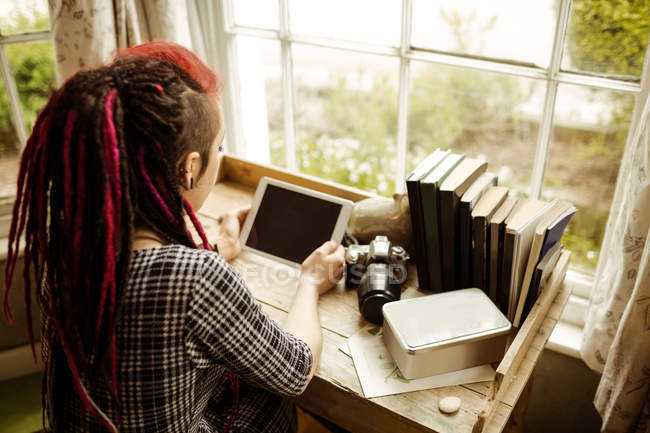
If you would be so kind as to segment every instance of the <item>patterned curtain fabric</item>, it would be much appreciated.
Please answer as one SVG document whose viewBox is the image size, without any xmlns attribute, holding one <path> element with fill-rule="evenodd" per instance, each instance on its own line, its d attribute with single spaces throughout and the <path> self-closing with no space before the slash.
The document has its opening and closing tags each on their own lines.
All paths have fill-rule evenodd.
<svg viewBox="0 0 650 433">
<path fill-rule="evenodd" d="M 56 58 L 57 76 L 59 85 L 81 68 L 100 66 L 110 61 L 119 49 L 153 40 L 168 40 L 192 48 L 189 29 L 186 4 L 185 0 L 50 0 L 49 4 Z"/>
<path fill-rule="evenodd" d="M 584 331 L 581 352 L 583 359 L 593 369 L 603 374 L 593 403 L 603 418 L 602 432 L 650 432 L 650 234 L 649 230 L 650 218 L 650 101 L 648 94 L 650 79 L 646 76 L 626 146 L 597 269 Z"/>
</svg>

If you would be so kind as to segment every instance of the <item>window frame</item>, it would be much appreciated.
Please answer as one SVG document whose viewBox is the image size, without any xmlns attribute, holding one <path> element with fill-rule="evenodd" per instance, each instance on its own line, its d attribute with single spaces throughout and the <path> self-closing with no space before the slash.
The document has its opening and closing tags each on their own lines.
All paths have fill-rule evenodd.
<svg viewBox="0 0 650 433">
<path fill-rule="evenodd" d="M 230 66 L 222 70 L 226 81 L 235 81 L 237 85 L 226 88 L 225 109 L 230 110 L 242 107 L 239 99 L 236 63 L 228 54 L 236 55 L 235 40 L 237 36 L 246 36 L 280 41 L 284 114 L 284 131 L 287 168 L 291 171 L 300 171 L 296 160 L 295 133 L 293 119 L 295 91 L 293 79 L 292 45 L 298 44 L 399 58 L 399 78 L 397 133 L 397 169 L 395 175 L 395 193 L 405 193 L 410 74 L 411 60 L 540 80 L 545 82 L 546 90 L 543 109 L 536 141 L 536 147 L 531 176 L 529 197 L 541 198 L 550 147 L 553 139 L 554 119 L 559 84 L 577 85 L 588 88 L 609 90 L 636 95 L 637 99 L 630 124 L 630 131 L 635 127 L 639 96 L 648 92 L 641 87 L 650 81 L 650 38 L 646 47 L 644 65 L 640 77 L 636 79 L 617 79 L 593 73 L 562 70 L 562 57 L 568 30 L 572 0 L 560 0 L 554 32 L 550 65 L 545 68 L 522 62 L 425 49 L 411 46 L 413 0 L 402 0 L 400 47 L 392 47 L 291 33 L 289 15 L 289 0 L 278 0 L 280 17 L 278 30 L 267 29 L 237 25 L 234 19 L 232 0 L 223 0 L 223 6 L 214 18 L 221 24 L 217 37 L 226 42 L 227 48 L 224 61 Z M 567 282 L 571 287 L 572 293 L 570 301 L 579 306 L 562 315 L 560 322 L 583 324 L 594 276 L 591 272 L 570 268 L 567 275 Z M 579 344 L 563 335 L 553 333 L 551 349 L 575 357 L 579 356 Z M 234 144 L 229 150 L 242 155 L 242 147 L 246 146 L 243 135 L 235 133 L 241 129 L 241 117 L 237 116 L 226 126 L 231 132 L 227 140 Z"/>
<path fill-rule="evenodd" d="M 28 32 L 10 35 L 3 35 L 0 31 L 0 73 L 7 93 L 11 118 L 14 129 L 19 142 L 19 151 L 22 151 L 26 143 L 28 136 L 28 132 L 24 122 L 23 109 L 21 105 L 18 92 L 5 50 L 5 46 L 9 44 L 44 41 L 48 42 L 52 42 L 52 34 L 50 29 L 45 31 Z"/>
<path fill-rule="evenodd" d="M 290 13 L 289 0 L 279 0 L 279 30 L 243 26 L 235 23 L 232 0 L 225 0 L 217 11 L 216 21 L 221 23 L 219 38 L 226 42 L 224 62 L 231 67 L 222 69 L 226 82 L 237 82 L 237 62 L 232 60 L 236 53 L 235 39 L 238 35 L 280 41 L 281 55 L 286 166 L 291 171 L 299 171 L 296 159 L 294 113 L 295 89 L 293 79 L 292 46 L 298 44 L 399 58 L 398 122 L 397 127 L 397 169 L 395 175 L 395 192 L 403 193 L 405 189 L 408 125 L 410 66 L 412 60 L 541 80 L 546 83 L 546 94 L 536 144 L 536 148 L 531 176 L 530 197 L 541 197 L 546 168 L 549 157 L 549 148 L 553 138 L 554 116 L 559 83 L 577 85 L 590 88 L 611 90 L 638 95 L 641 90 L 640 79 L 629 80 L 615 79 L 601 75 L 562 70 L 561 63 L 569 22 L 572 0 L 561 0 L 554 35 L 550 65 L 546 68 L 522 62 L 425 49 L 411 46 L 413 0 L 402 0 L 400 47 L 395 47 L 306 35 L 292 32 L 289 17 Z M 227 122 L 228 142 L 232 144 L 229 150 L 241 155 L 244 145 L 240 116 L 234 116 Z M 237 86 L 228 86 L 225 110 L 241 108 Z M 650 62 L 646 59 L 643 76 Z"/>
</svg>

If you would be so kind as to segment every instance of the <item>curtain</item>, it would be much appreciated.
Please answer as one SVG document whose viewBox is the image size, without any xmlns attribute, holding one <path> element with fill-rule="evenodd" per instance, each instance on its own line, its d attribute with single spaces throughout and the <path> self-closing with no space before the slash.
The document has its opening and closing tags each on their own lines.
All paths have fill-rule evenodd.
<svg viewBox="0 0 650 433">
<path fill-rule="evenodd" d="M 56 58 L 57 77 L 59 85 L 81 68 L 100 66 L 110 61 L 119 49 L 153 40 L 167 40 L 192 48 L 185 0 L 50 0 L 50 13 Z"/>
<path fill-rule="evenodd" d="M 583 336 L 581 355 L 590 368 L 603 373 L 595 396 L 594 403 L 603 420 L 602 432 L 650 432 L 650 231 L 650 180 L 648 175 L 650 167 L 650 101 L 648 97 L 650 68 L 646 65 L 641 94 L 638 98 L 620 169 L 616 188 L 591 294 Z"/>
</svg>

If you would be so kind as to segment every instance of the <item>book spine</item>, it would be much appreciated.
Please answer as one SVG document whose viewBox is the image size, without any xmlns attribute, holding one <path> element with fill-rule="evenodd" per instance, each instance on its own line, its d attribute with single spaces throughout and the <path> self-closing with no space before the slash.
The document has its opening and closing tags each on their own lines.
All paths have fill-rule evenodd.
<svg viewBox="0 0 650 433">
<path fill-rule="evenodd" d="M 534 272 L 530 289 L 527 297 L 525 301 L 525 305 L 521 317 L 521 323 L 524 323 L 527 316 L 530 311 L 539 297 L 542 273 L 541 269 L 536 268 Z"/>
<path fill-rule="evenodd" d="M 425 246 L 427 258 L 427 271 L 429 279 L 430 289 L 435 291 L 439 291 L 443 289 L 442 278 L 442 270 L 440 248 L 440 221 L 438 194 L 436 183 L 421 183 L 420 187 L 422 202 L 422 211 L 424 223 L 424 228 L 426 241 Z"/>
<path fill-rule="evenodd" d="M 497 289 L 500 276 L 499 272 L 500 268 L 500 260 L 499 253 L 500 243 L 499 239 L 500 229 L 500 224 L 494 223 L 490 225 L 490 247 L 489 260 L 490 264 L 489 277 L 489 298 L 497 305 Z"/>
<path fill-rule="evenodd" d="M 468 288 L 471 284 L 471 234 L 471 205 L 467 202 L 460 202 L 457 211 L 458 217 L 457 221 L 459 236 L 458 241 L 457 282 L 459 288 Z"/>
<path fill-rule="evenodd" d="M 456 251 L 457 229 L 455 221 L 455 212 L 458 199 L 453 191 L 440 191 L 439 197 L 441 217 L 440 224 L 441 242 L 442 274 L 443 290 L 447 291 L 452 290 L 457 288 L 456 279 L 456 267 L 455 263 L 456 255 Z"/>
<path fill-rule="evenodd" d="M 510 297 L 510 289 L 513 270 L 513 259 L 515 244 L 515 234 L 509 233 L 504 229 L 504 237 L 503 254 L 501 262 L 503 267 L 501 273 L 500 287 L 498 287 L 497 296 L 497 304 L 503 313 L 507 315 L 509 307 Z"/>
<path fill-rule="evenodd" d="M 487 287 L 485 283 L 486 279 L 486 268 L 485 264 L 486 260 L 486 252 L 490 252 L 487 246 L 486 229 L 486 217 L 479 216 L 472 219 L 472 261 L 472 287 L 482 288 L 487 295 L 488 293 Z"/>
<path fill-rule="evenodd" d="M 428 290 L 429 286 L 429 282 L 427 270 L 427 261 L 425 243 L 425 236 L 423 228 L 423 219 L 421 209 L 420 180 L 410 180 L 406 182 L 407 186 L 407 192 L 409 200 L 410 211 L 412 226 L 412 233 L 416 256 L 415 260 L 418 278 L 419 289 Z"/>
</svg>

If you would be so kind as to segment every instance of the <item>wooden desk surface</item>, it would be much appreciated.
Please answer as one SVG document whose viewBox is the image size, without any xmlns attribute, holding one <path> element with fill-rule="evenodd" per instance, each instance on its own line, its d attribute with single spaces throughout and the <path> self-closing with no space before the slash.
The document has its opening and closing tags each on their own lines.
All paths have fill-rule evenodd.
<svg viewBox="0 0 650 433">
<path fill-rule="evenodd" d="M 298 404 L 352 432 L 442 432 L 501 431 L 505 425 L 568 297 L 568 291 L 562 290 L 537 330 L 531 329 L 530 349 L 516 359 L 516 365 L 512 364 L 508 370 L 515 370 L 495 381 L 448 387 L 368 399 L 364 398 L 352 360 L 337 348 L 367 323 L 358 312 L 356 291 L 347 291 L 342 283 L 319 299 L 319 309 L 323 335 L 323 351 L 316 375 L 303 395 L 299 397 Z M 281 323 L 286 315 L 296 289 L 296 270 L 250 252 L 243 252 L 232 263 L 243 275 L 254 295 L 270 317 Z M 222 177 L 199 214 L 209 233 L 216 228 L 215 218 L 224 212 L 251 203 L 254 187 Z M 442 414 L 438 409 L 439 400 L 448 396 L 458 396 L 462 401 L 461 409 L 453 415 Z M 402 298 L 418 296 L 416 273 L 413 265 L 409 270 L 409 279 L 404 285 Z M 506 380 L 518 386 L 506 387 L 498 394 L 496 387 Z"/>
</svg>

